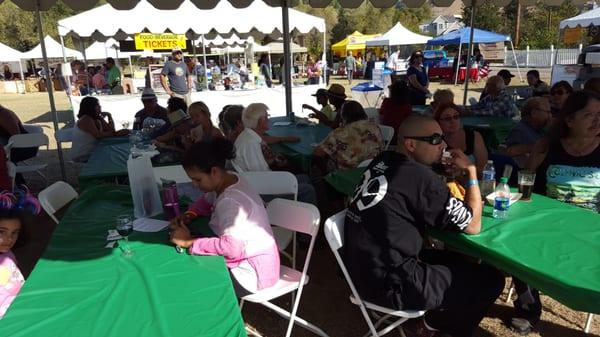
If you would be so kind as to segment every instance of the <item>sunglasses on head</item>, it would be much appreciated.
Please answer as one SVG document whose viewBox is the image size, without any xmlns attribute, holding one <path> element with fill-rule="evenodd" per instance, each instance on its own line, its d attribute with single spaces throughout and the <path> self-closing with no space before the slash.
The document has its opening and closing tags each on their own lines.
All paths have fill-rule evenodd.
<svg viewBox="0 0 600 337">
<path fill-rule="evenodd" d="M 429 143 L 431 145 L 438 145 L 442 143 L 446 137 L 442 134 L 435 133 L 429 136 L 406 136 L 403 138 L 417 140 Z"/>
</svg>

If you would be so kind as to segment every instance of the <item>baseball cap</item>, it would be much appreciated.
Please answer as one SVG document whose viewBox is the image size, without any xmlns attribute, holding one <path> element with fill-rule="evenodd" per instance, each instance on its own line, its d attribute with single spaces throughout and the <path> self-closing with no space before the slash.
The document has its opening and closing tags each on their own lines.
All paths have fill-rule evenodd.
<svg viewBox="0 0 600 337">
<path fill-rule="evenodd" d="M 509 70 L 503 69 L 496 74 L 504 78 L 512 78 L 516 76 L 512 74 L 511 74 Z"/>
<path fill-rule="evenodd" d="M 318 89 L 314 94 L 310 95 L 316 97 L 319 96 L 326 96 L 328 95 L 328 91 L 326 89 L 320 88 L 322 89 Z"/>
<path fill-rule="evenodd" d="M 172 54 L 178 53 L 182 53 L 182 49 L 179 47 L 174 47 L 172 50 Z"/>
</svg>

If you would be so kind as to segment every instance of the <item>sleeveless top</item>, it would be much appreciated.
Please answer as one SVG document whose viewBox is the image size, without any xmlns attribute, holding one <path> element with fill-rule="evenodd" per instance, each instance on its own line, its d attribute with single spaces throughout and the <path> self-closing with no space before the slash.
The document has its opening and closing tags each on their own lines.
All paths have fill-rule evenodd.
<svg viewBox="0 0 600 337">
<path fill-rule="evenodd" d="M 600 213 L 600 145 L 589 154 L 584 156 L 574 156 L 566 152 L 560 141 L 550 145 L 549 150 L 544 160 L 537 171 L 534 191 L 552 198 Z"/>
<path fill-rule="evenodd" d="M 82 130 L 76 125 L 73 128 L 72 143 L 72 147 L 70 153 L 71 160 L 78 162 L 86 162 L 99 141 L 93 136 L 89 133 Z"/>
</svg>

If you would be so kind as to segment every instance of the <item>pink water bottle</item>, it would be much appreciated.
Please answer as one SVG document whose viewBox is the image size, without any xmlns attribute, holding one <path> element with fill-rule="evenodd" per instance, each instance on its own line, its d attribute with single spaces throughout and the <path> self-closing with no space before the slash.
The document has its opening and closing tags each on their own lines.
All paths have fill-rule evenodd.
<svg viewBox="0 0 600 337">
<path fill-rule="evenodd" d="M 171 220 L 180 215 L 179 200 L 176 182 L 169 180 L 162 179 L 162 189 L 163 209 L 166 220 Z"/>
</svg>

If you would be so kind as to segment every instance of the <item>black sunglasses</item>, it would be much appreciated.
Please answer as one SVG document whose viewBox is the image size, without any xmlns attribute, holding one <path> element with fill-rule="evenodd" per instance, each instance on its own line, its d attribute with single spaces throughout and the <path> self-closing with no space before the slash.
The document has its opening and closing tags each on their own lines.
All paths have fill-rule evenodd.
<svg viewBox="0 0 600 337">
<path fill-rule="evenodd" d="M 432 145 L 438 145 L 442 143 L 446 137 L 442 134 L 435 133 L 430 136 L 405 136 L 404 138 L 408 139 L 412 139 L 426 142 Z"/>
</svg>

